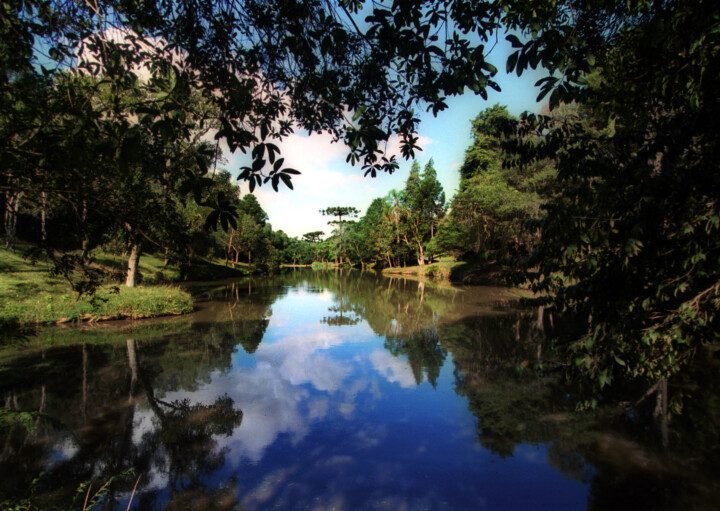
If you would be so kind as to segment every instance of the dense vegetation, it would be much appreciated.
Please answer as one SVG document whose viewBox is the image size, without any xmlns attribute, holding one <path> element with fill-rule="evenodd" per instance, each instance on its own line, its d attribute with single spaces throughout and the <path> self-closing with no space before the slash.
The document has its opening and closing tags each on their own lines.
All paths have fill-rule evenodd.
<svg viewBox="0 0 720 511">
<path fill-rule="evenodd" d="M 687 392 L 687 368 L 700 356 L 714 356 L 720 335 L 720 252 L 719 103 L 720 4 L 713 0 L 642 0 L 624 1 L 475 0 L 377 3 L 304 1 L 50 2 L 32 0 L 3 3 L 0 54 L 0 145 L 5 235 L 11 243 L 18 234 L 35 240 L 58 274 L 68 278 L 78 293 L 92 292 L 102 281 L 92 263 L 93 250 L 114 242 L 128 257 L 127 286 L 136 285 L 140 253 L 151 248 L 188 272 L 205 236 L 220 236 L 209 246 L 237 262 L 280 261 L 277 250 L 295 261 L 377 262 L 391 266 L 425 261 L 444 252 L 520 269 L 550 307 L 574 321 L 557 343 L 569 376 L 587 390 L 590 405 L 601 398 L 640 399 L 657 390 L 660 413 L 665 413 L 668 382 L 676 398 Z M 243 208 L 226 175 L 217 171 L 220 142 L 251 154 L 252 163 L 238 171 L 252 189 L 262 184 L 291 186 L 296 170 L 285 167 L 276 142 L 296 128 L 331 133 L 348 146 L 348 160 L 370 174 L 397 169 L 397 160 L 382 150 L 391 134 L 399 134 L 404 158 L 414 157 L 420 107 L 436 113 L 447 107 L 446 98 L 470 90 L 485 98 L 498 70 L 486 61 L 487 48 L 502 30 L 514 48 L 505 66 L 508 73 L 540 68 L 539 99 L 548 99 L 549 114 L 510 119 L 501 108 L 489 109 L 474 122 L 475 139 L 464 164 L 461 187 L 446 218 L 443 191 L 434 184 L 434 166 L 414 166 L 404 190 L 373 203 L 361 220 L 351 224 L 339 214 L 333 235 L 319 246 L 317 232 L 295 242 L 269 230 L 261 217 Z M 385 237 L 368 238 L 383 221 Z M 24 216 L 35 219 L 23 229 Z M 220 226 L 225 234 L 207 234 Z"/>
</svg>

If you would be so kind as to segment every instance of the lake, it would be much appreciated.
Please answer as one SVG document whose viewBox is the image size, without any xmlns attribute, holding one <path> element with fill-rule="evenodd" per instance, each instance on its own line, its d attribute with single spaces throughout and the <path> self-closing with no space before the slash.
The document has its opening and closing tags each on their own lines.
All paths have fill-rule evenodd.
<svg viewBox="0 0 720 511">
<path fill-rule="evenodd" d="M 182 317 L 44 329 L 0 351 L 0 395 L 5 410 L 25 412 L 22 423 L 0 429 L 0 501 L 21 501 L 31 496 L 38 509 L 81 509 L 88 483 L 91 496 L 105 484 L 97 499 L 97 509 L 125 509 L 132 494 L 132 509 L 371 509 L 406 510 L 515 509 L 709 509 L 718 503 L 716 417 L 705 418 L 703 424 L 687 420 L 691 434 L 681 434 L 682 420 L 663 443 L 658 427 L 640 419 L 620 419 L 614 411 L 574 412 L 578 400 L 558 383 L 545 339 L 555 320 L 541 309 L 518 306 L 519 292 L 502 288 L 460 287 L 384 277 L 371 273 L 297 270 L 278 276 L 193 286 L 200 301 L 198 312 Z"/>
</svg>

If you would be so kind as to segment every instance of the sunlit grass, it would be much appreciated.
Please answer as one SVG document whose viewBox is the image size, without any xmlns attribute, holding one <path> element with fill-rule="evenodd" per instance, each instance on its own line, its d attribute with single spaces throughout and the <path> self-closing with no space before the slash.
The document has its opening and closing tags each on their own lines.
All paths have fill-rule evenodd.
<svg viewBox="0 0 720 511">
<path fill-rule="evenodd" d="M 165 315 L 174 315 L 193 311 L 193 300 L 189 293 L 175 286 L 161 285 L 130 287 L 104 285 L 92 296 L 78 297 L 67 281 L 50 275 L 48 263 L 41 262 L 32 264 L 18 253 L 2 248 L 0 252 L 0 323 L 41 324 L 74 321 L 131 318 L 137 319 Z M 148 257 L 149 263 L 153 260 Z"/>
<path fill-rule="evenodd" d="M 407 275 L 424 277 L 428 277 L 440 280 L 451 280 L 452 272 L 467 264 L 465 262 L 461 262 L 445 258 L 433 263 L 421 266 L 418 265 L 414 266 L 398 267 L 386 268 L 382 270 L 383 274 L 394 275 Z"/>
</svg>

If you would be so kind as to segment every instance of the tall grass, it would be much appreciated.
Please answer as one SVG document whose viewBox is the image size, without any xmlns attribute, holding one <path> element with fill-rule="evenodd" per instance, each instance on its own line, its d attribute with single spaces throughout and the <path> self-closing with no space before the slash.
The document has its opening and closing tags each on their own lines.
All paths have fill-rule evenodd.
<svg viewBox="0 0 720 511">
<path fill-rule="evenodd" d="M 109 285 L 102 286 L 93 296 L 78 296 L 66 281 L 50 276 L 47 263 L 31 264 L 19 254 L 5 249 L 0 249 L 0 324 L 45 324 L 62 322 L 130 318 L 144 318 L 157 316 L 182 314 L 193 310 L 193 301 L 191 295 L 178 287 L 164 285 L 129 288 Z"/>
</svg>

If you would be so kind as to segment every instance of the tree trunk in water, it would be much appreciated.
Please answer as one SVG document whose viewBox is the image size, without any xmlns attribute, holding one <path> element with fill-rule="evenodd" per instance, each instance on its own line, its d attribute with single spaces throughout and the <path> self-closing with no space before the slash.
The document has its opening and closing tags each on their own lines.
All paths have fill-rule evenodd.
<svg viewBox="0 0 720 511">
<path fill-rule="evenodd" d="M 83 420 L 83 423 L 86 423 L 87 417 L 87 408 L 88 386 L 87 376 L 88 362 L 88 354 L 86 344 L 82 344 L 82 395 L 81 412 Z"/>
<path fill-rule="evenodd" d="M 141 247 L 139 242 L 133 242 L 128 262 L 128 267 L 127 271 L 126 284 L 127 287 L 133 287 L 137 284 L 139 269 L 139 261 L 141 253 Z"/>
<path fill-rule="evenodd" d="M 136 348 L 134 339 L 127 339 L 126 342 L 127 353 L 131 379 L 130 384 L 130 396 L 132 397 L 134 394 L 136 389 L 138 378 L 138 370 Z"/>
<path fill-rule="evenodd" d="M 35 423 L 35 430 L 34 434 L 38 436 L 41 418 L 45 412 L 46 398 L 46 388 L 45 384 L 41 384 L 41 391 L 40 402 L 38 410 L 38 414 Z"/>
</svg>

